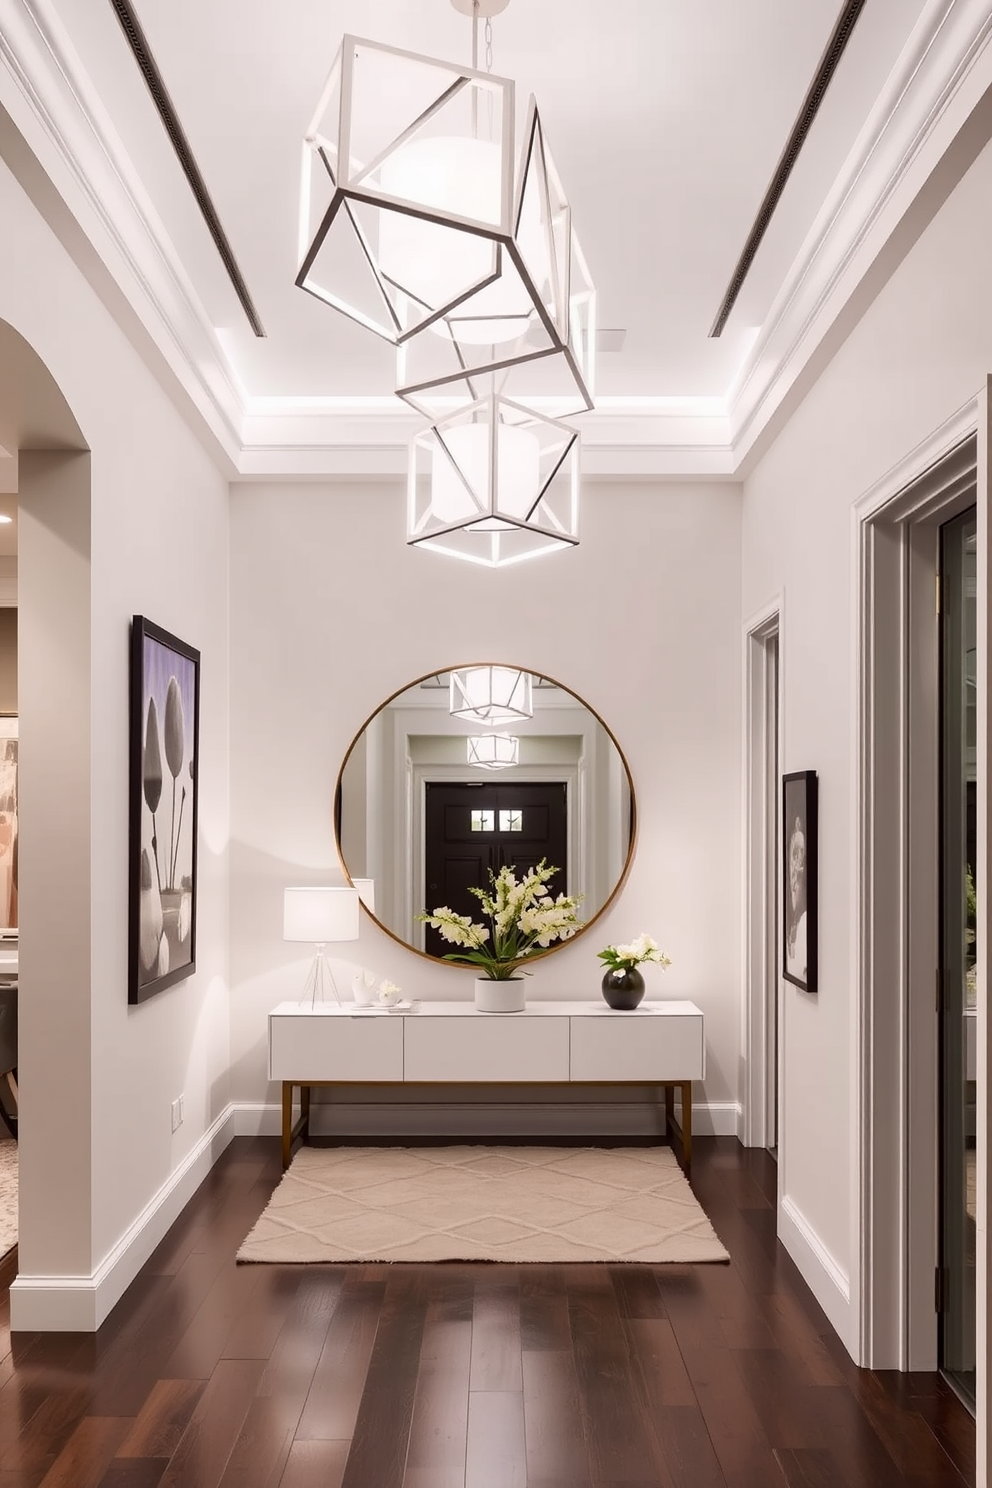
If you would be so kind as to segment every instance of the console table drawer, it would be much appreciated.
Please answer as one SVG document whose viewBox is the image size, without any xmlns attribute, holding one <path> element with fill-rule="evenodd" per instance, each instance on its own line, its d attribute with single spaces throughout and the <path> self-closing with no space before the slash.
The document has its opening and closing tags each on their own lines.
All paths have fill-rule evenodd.
<svg viewBox="0 0 992 1488">
<path fill-rule="evenodd" d="M 297 1084 L 322 1081 L 402 1081 L 404 1077 L 403 1034 L 405 1019 L 394 1016 L 274 1016 L 270 1017 L 270 1045 L 269 1078 L 278 1081 L 291 1080 Z"/>
<path fill-rule="evenodd" d="M 703 1078 L 703 1017 L 675 1017 L 651 1014 L 630 1013 L 614 1016 L 571 1018 L 571 1059 L 570 1076 L 573 1081 L 685 1081 Z"/>
<path fill-rule="evenodd" d="M 405 1018 L 405 1079 L 409 1081 L 438 1082 L 569 1081 L 568 1018 L 508 1015 L 472 1018 L 435 1016 Z"/>
</svg>

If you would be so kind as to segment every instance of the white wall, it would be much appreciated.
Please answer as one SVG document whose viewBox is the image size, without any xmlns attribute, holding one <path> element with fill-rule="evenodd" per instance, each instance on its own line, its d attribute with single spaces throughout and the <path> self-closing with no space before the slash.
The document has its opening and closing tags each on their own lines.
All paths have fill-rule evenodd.
<svg viewBox="0 0 992 1488">
<path fill-rule="evenodd" d="M 228 486 L 11 175 L 0 163 L 0 316 L 24 336 L 58 382 L 92 452 L 92 508 L 89 518 L 90 584 L 80 600 L 54 595 L 51 634 L 57 645 L 59 626 L 89 649 L 90 797 L 60 825 L 67 843 L 85 842 L 92 883 L 90 964 L 73 965 L 66 978 L 76 1011 L 82 1002 L 89 1045 L 71 1047 L 45 1030 L 57 1027 L 58 1001 L 47 979 L 31 980 L 32 947 L 26 930 L 22 943 L 22 1100 L 21 1271 L 13 1302 L 18 1327 L 93 1326 L 115 1299 L 156 1228 L 154 1217 L 116 1269 L 103 1265 L 133 1224 L 169 1191 L 228 1099 L 227 889 L 228 791 Z M 143 613 L 201 650 L 199 918 L 196 975 L 136 1009 L 127 1006 L 128 633 L 131 614 Z M 76 1203 L 54 1182 L 59 1123 L 87 1132 Z M 62 905 L 35 906 L 35 936 L 58 939 Z M 169 1106 L 185 1093 L 185 1124 L 172 1135 Z M 60 1120 L 32 1124 L 31 1111 L 54 1108 Z M 65 1274 L 71 1280 L 59 1290 L 47 1284 Z M 22 592 L 22 626 L 30 595 Z M 23 820 L 25 844 L 32 824 Z"/>
<path fill-rule="evenodd" d="M 646 967 L 649 994 L 694 999 L 706 1012 L 708 1062 L 705 1095 L 735 1130 L 740 998 L 740 488 L 731 485 L 590 485 L 585 493 L 582 542 L 577 550 L 501 571 L 486 570 L 407 547 L 401 486 L 241 485 L 232 488 L 232 900 L 232 1096 L 242 1102 L 274 1101 L 265 1073 L 266 1012 L 303 987 L 305 952 L 280 941 L 283 886 L 340 879 L 331 818 L 335 777 L 355 732 L 386 697 L 421 674 L 474 660 L 508 661 L 551 676 L 573 690 L 608 722 L 629 762 L 637 798 L 639 832 L 633 868 L 621 896 L 592 932 L 535 967 L 529 996 L 597 998 L 603 970 L 594 953 L 610 941 L 652 932 L 674 960 L 668 973 Z M 362 941 L 336 962 L 346 989 L 354 962 L 391 977 L 410 995 L 470 998 L 472 973 L 419 958 L 363 920 Z"/>
<path fill-rule="evenodd" d="M 786 600 L 781 662 L 785 770 L 817 769 L 820 794 L 819 994 L 812 998 L 785 984 L 781 1052 L 784 1070 L 780 1190 L 808 1228 L 813 1245 L 792 1245 L 804 1271 L 852 1348 L 856 1348 L 857 1218 L 853 1201 L 858 1158 L 851 1115 L 855 1044 L 853 966 L 857 702 L 853 675 L 852 502 L 980 390 L 992 362 L 992 294 L 987 247 L 992 231 L 992 152 L 989 146 L 955 190 L 745 484 L 743 528 L 743 613 L 752 614 L 782 590 Z M 851 1281 L 849 1305 L 830 1276 L 831 1261 L 838 1277 Z"/>
</svg>

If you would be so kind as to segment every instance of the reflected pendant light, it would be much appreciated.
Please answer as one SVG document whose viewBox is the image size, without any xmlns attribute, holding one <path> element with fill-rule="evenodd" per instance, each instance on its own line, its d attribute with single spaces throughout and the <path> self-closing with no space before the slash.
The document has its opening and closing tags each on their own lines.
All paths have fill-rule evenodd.
<svg viewBox="0 0 992 1488">
<path fill-rule="evenodd" d="M 453 670 L 450 675 L 449 713 L 470 723 L 494 726 L 503 723 L 530 719 L 533 715 L 532 680 L 531 673 L 505 667 L 489 665 Z"/>
<path fill-rule="evenodd" d="M 467 758 L 470 765 L 491 770 L 499 770 L 517 765 L 519 761 L 519 739 L 515 736 L 499 733 L 491 733 L 481 736 L 470 736 L 467 741 Z"/>
</svg>

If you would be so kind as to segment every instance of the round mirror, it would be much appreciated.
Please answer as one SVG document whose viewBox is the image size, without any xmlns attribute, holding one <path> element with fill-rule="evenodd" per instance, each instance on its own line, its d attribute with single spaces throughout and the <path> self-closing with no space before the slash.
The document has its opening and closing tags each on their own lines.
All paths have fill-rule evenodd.
<svg viewBox="0 0 992 1488">
<path fill-rule="evenodd" d="M 580 914 L 587 928 L 615 895 L 628 871 L 634 845 L 635 805 L 629 768 L 610 730 L 587 704 L 557 681 L 504 664 L 478 664 L 426 675 L 387 699 L 356 735 L 340 771 L 335 798 L 335 825 L 341 863 L 370 913 L 389 934 L 415 951 L 439 958 L 449 949 L 435 930 L 417 920 L 418 913 L 444 907 L 478 918 L 479 906 L 470 889 L 489 887 L 489 875 L 508 863 L 521 872 L 543 860 L 558 870 L 549 887 L 552 893 L 581 894 Z"/>
</svg>

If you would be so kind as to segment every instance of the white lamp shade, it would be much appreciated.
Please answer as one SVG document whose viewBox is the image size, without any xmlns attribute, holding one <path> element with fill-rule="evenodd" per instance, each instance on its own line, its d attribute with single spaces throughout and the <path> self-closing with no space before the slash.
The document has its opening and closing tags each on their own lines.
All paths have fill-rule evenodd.
<svg viewBox="0 0 992 1488">
<path fill-rule="evenodd" d="M 354 887 L 303 887 L 284 889 L 284 940 L 309 942 L 316 944 L 357 940 L 359 936 L 359 892 Z"/>
<path fill-rule="evenodd" d="M 538 500 L 541 490 L 540 466 L 541 448 L 537 437 L 530 430 L 503 423 L 495 427 L 478 422 L 448 428 L 433 450 L 431 493 L 432 507 L 438 519 L 446 523 L 458 521 L 478 513 L 480 505 L 486 510 L 493 509 L 524 520 Z M 495 530 L 497 523 L 479 522 L 477 531 Z M 494 434 L 497 442 L 494 463 L 492 445 Z M 495 468 L 495 490 L 493 486 L 493 464 Z"/>
<path fill-rule="evenodd" d="M 353 877 L 352 883 L 358 893 L 361 902 L 371 914 L 375 914 L 375 887 L 373 878 Z"/>
</svg>

